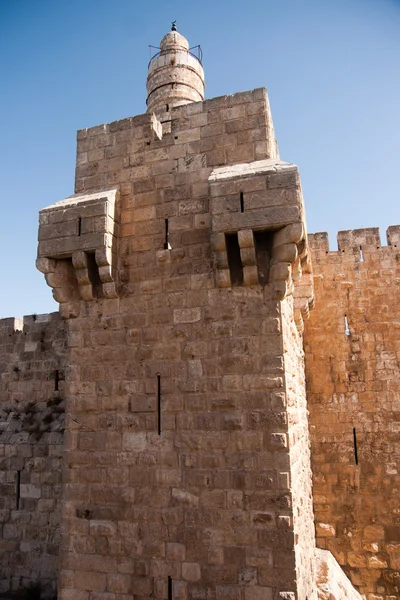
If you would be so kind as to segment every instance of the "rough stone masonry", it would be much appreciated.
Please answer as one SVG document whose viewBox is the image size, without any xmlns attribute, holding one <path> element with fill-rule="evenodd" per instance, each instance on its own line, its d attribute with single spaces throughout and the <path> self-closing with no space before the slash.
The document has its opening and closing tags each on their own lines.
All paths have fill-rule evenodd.
<svg viewBox="0 0 400 600">
<path fill-rule="evenodd" d="M 7 592 L 39 580 L 49 594 L 57 586 L 61 600 L 187 599 L 234 600 L 301 600 L 362 598 L 353 585 L 369 600 L 394 600 L 399 594 L 398 430 L 396 424 L 400 346 L 396 297 L 399 279 L 397 248 L 400 228 L 390 228 L 388 248 L 381 248 L 376 230 L 341 233 L 339 252 L 329 252 L 325 234 L 307 235 L 298 167 L 279 158 L 266 91 L 261 89 L 204 101 L 204 73 L 199 59 L 191 54 L 187 40 L 176 31 L 166 34 L 149 66 L 147 114 L 78 131 L 75 194 L 40 211 L 38 265 L 60 306 L 60 315 L 25 317 L 23 329 L 13 320 L 0 321 L 2 379 L 0 447 L 2 497 L 1 590 Z"/>
</svg>

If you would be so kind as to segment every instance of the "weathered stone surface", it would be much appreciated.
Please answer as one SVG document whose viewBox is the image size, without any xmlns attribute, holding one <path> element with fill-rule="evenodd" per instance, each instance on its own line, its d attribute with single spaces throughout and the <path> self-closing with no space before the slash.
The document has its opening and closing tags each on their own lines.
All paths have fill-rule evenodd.
<svg viewBox="0 0 400 600">
<path fill-rule="evenodd" d="M 55 591 L 57 577 L 60 533 L 59 529 L 65 399 L 66 399 L 65 378 L 67 359 L 67 336 L 66 325 L 56 313 L 47 315 L 32 315 L 23 319 L 0 319 L 0 457 L 0 534 L 0 591 L 6 591 L 26 586 L 33 581 L 40 581 L 44 592 L 50 594 Z"/>
<path fill-rule="evenodd" d="M 397 575 L 398 567 L 390 560 L 391 540 L 399 540 L 400 530 L 395 524 L 398 517 L 397 499 L 399 464 L 396 417 L 399 391 L 399 345 L 397 324 L 400 320 L 398 294 L 400 270 L 395 239 L 397 228 L 393 227 L 388 231 L 389 246 L 381 248 L 379 230 L 375 228 L 339 232 L 339 251 L 330 251 L 326 233 L 309 236 L 312 252 L 316 305 L 305 325 L 305 350 L 314 482 L 314 504 L 316 516 L 317 543 L 331 552 L 362 594 L 369 598 L 376 596 L 387 599 L 400 593 Z"/>
<path fill-rule="evenodd" d="M 355 590 L 350 581 L 343 572 L 338 563 L 329 551 L 316 548 L 317 578 L 318 596 L 319 600 L 362 600 L 362 596 Z"/>
</svg>

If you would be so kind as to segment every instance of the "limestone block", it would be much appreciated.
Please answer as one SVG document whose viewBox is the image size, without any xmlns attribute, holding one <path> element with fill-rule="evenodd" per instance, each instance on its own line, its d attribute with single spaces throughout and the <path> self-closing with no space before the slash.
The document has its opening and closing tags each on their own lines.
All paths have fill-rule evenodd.
<svg viewBox="0 0 400 600">
<path fill-rule="evenodd" d="M 331 598 L 338 600 L 362 600 L 362 596 L 355 589 L 333 556 L 329 551 L 318 548 L 316 550 L 318 599 L 327 600 Z"/>
<path fill-rule="evenodd" d="M 287 448 L 288 445 L 287 434 L 283 433 L 271 433 L 270 438 L 270 445 L 272 448 L 279 449 L 283 449 Z"/>
<path fill-rule="evenodd" d="M 364 229 L 360 229 L 344 231 L 339 231 L 337 235 L 338 247 L 339 251 L 354 250 L 359 251 L 360 247 L 366 247 L 371 246 L 375 249 L 381 246 L 379 228 L 366 228 Z"/>
<path fill-rule="evenodd" d="M 154 132 L 155 139 L 157 139 L 161 140 L 163 135 L 162 123 L 158 120 L 154 113 L 153 113 L 151 117 L 151 125 Z"/>
<path fill-rule="evenodd" d="M 271 587 L 251 586 L 247 586 L 245 589 L 245 597 L 244 595 L 245 600 L 273 600 L 273 590 Z"/>
<path fill-rule="evenodd" d="M 393 246 L 391 247 L 399 248 L 400 246 L 400 226 L 390 226 L 387 230 L 386 234 L 387 238 L 388 245 Z"/>
<path fill-rule="evenodd" d="M 289 244 L 284 244 L 274 248 L 272 260 L 272 264 L 283 262 L 294 263 L 296 260 L 298 252 L 297 251 L 297 245 L 294 243 L 287 243 Z"/>
<path fill-rule="evenodd" d="M 218 251 L 216 252 L 215 253 L 215 264 L 218 269 L 224 270 L 228 269 L 228 260 L 226 251 L 222 252 Z"/>
<path fill-rule="evenodd" d="M 316 535 L 319 537 L 335 537 L 336 533 L 335 525 L 323 523 L 318 522 L 317 524 L 316 522 Z"/>
<path fill-rule="evenodd" d="M 238 233 L 238 239 L 239 247 L 242 249 L 253 248 L 254 246 L 254 240 L 253 233 L 252 229 L 241 229 Z"/>
<path fill-rule="evenodd" d="M 231 286 L 231 282 L 229 269 L 224 269 L 222 270 L 217 270 L 216 273 L 216 281 L 217 287 L 229 287 Z"/>
<path fill-rule="evenodd" d="M 275 296 L 280 300 L 283 300 L 288 294 L 289 287 L 287 281 L 282 280 L 280 281 L 274 281 L 273 284 L 273 288 L 275 292 Z"/>
<path fill-rule="evenodd" d="M 199 503 L 199 497 L 194 495 L 187 491 L 176 488 L 172 488 L 171 492 L 171 496 L 173 500 L 176 504 L 181 504 L 193 507 L 198 507 Z"/>
<path fill-rule="evenodd" d="M 185 562 L 183 563 L 182 564 L 182 577 L 187 581 L 196 581 L 200 580 L 201 576 L 201 571 L 200 564 L 198 563 L 189 563 Z"/>
<path fill-rule="evenodd" d="M 240 253 L 241 260 L 243 267 L 252 266 L 256 265 L 256 259 L 255 250 L 254 246 L 250 248 L 241 248 Z"/>
<path fill-rule="evenodd" d="M 41 488 L 37 486 L 30 484 L 21 484 L 20 489 L 20 494 L 22 498 L 28 498 L 37 499 L 41 498 Z"/>
<path fill-rule="evenodd" d="M 279 262 L 271 266 L 270 273 L 270 279 L 274 281 L 281 280 L 288 281 L 291 276 L 291 264 L 288 262 Z"/>
<path fill-rule="evenodd" d="M 298 206 L 278 206 L 255 210 L 242 213 L 238 212 L 218 215 L 213 215 L 211 222 L 213 231 L 220 232 L 238 231 L 240 229 L 256 229 L 277 228 L 286 226 L 292 223 L 298 223 L 301 219 L 301 212 Z"/>
<path fill-rule="evenodd" d="M 214 250 L 214 251 L 219 252 L 226 252 L 225 237 L 224 233 L 213 232 L 211 236 L 211 243 Z"/>
<path fill-rule="evenodd" d="M 297 244 L 303 239 L 305 234 L 304 229 L 304 225 L 301 221 L 297 223 L 293 223 L 276 232 L 274 238 L 273 245 L 274 249 L 279 246 L 292 243 Z"/>
<path fill-rule="evenodd" d="M 174 323 L 194 323 L 199 321 L 201 317 L 201 312 L 200 308 L 190 308 L 186 309 L 174 309 Z"/>
<path fill-rule="evenodd" d="M 243 271 L 244 284 L 248 286 L 255 285 L 259 284 L 258 283 L 258 271 L 257 266 L 254 265 L 250 266 L 244 266 Z"/>
</svg>

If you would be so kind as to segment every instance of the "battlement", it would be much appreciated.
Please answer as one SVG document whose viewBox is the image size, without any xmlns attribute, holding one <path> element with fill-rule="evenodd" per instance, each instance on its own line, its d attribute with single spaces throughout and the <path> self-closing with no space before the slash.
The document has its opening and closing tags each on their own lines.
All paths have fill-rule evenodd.
<svg viewBox="0 0 400 600">
<path fill-rule="evenodd" d="M 309 234 L 308 239 L 309 245 L 314 253 L 327 253 L 336 255 L 340 253 L 352 254 L 360 256 L 365 252 L 367 253 L 381 249 L 383 250 L 388 248 L 395 249 L 400 247 L 400 225 L 389 226 L 386 233 L 387 246 L 382 246 L 379 228 L 364 228 L 360 229 L 339 231 L 337 235 L 338 250 L 330 250 L 329 237 L 327 232 L 318 232 L 314 234 Z"/>
<path fill-rule="evenodd" d="M 11 317 L 0 319 L 0 337 L 13 334 L 14 333 L 23 333 L 31 330 L 37 326 L 41 327 L 45 324 L 61 320 L 60 314 L 56 312 L 49 313 L 26 315 L 21 318 Z"/>
</svg>

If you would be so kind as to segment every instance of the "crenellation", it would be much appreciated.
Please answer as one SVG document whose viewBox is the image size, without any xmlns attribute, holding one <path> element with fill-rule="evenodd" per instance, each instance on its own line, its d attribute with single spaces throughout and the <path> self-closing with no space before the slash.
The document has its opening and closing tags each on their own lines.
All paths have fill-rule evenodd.
<svg viewBox="0 0 400 600">
<path fill-rule="evenodd" d="M 400 243 L 400 226 L 390 226 L 387 230 L 386 234 L 387 238 L 387 244 L 395 248 L 399 247 Z"/>
<path fill-rule="evenodd" d="M 0 319 L 0 333 L 3 335 L 12 334 L 16 332 L 21 332 L 23 328 L 23 323 L 22 319 L 12 317 L 10 318 L 6 318 Z"/>
<path fill-rule="evenodd" d="M 308 235 L 308 240 L 317 260 L 325 254 L 329 253 L 332 257 L 336 256 L 340 253 L 360 259 L 364 252 L 368 255 L 390 256 L 389 250 L 396 248 L 400 241 L 399 226 L 390 226 L 386 232 L 387 246 L 381 244 L 381 237 L 379 228 L 368 228 L 344 231 L 339 231 L 337 235 L 338 246 L 338 250 L 331 250 L 329 246 L 329 237 L 326 232 L 322 232 Z"/>
<path fill-rule="evenodd" d="M 371 247 L 376 249 L 381 246 L 379 228 L 367 228 L 365 229 L 360 229 L 348 231 L 340 231 L 337 236 L 338 246 L 338 250 L 344 252 L 347 250 L 353 250 L 358 251 L 362 248 L 368 249 Z"/>
</svg>

